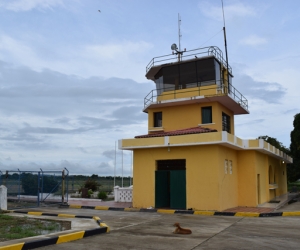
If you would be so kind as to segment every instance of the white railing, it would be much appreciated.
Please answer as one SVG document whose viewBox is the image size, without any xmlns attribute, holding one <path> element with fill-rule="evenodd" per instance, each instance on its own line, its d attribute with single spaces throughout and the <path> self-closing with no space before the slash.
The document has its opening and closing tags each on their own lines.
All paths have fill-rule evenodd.
<svg viewBox="0 0 300 250">
<path fill-rule="evenodd" d="M 115 186 L 114 189 L 114 201 L 117 202 L 132 202 L 132 194 L 133 186 L 127 187 L 123 187 Z"/>
</svg>

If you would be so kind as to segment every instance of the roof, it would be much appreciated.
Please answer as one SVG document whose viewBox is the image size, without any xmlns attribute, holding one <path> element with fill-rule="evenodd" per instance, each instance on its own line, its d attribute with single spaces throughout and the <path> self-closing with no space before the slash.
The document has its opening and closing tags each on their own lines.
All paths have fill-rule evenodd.
<svg viewBox="0 0 300 250">
<path fill-rule="evenodd" d="M 135 138 L 145 138 L 156 137 L 173 136 L 184 135 L 193 134 L 206 133 L 213 132 L 217 132 L 217 130 L 215 129 L 204 128 L 204 127 L 199 126 L 197 127 L 189 128 L 185 129 L 170 131 L 167 132 L 161 131 L 144 135 L 135 136 Z"/>
</svg>

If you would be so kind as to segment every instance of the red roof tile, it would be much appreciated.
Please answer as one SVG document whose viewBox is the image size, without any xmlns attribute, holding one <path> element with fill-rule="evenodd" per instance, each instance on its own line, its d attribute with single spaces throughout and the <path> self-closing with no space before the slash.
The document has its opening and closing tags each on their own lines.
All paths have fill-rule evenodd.
<svg viewBox="0 0 300 250">
<path fill-rule="evenodd" d="M 184 135 L 193 134 L 206 133 L 213 132 L 217 132 L 217 130 L 216 129 L 212 129 L 200 127 L 192 127 L 194 128 L 190 128 L 178 130 L 165 132 L 163 131 L 159 131 L 157 132 L 144 135 L 135 136 L 135 138 L 145 138 L 156 137 L 173 136 Z"/>
</svg>

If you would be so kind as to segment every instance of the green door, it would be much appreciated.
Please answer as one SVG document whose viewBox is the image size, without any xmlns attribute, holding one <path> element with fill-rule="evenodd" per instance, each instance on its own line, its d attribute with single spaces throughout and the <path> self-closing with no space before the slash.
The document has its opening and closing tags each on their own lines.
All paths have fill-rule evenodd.
<svg viewBox="0 0 300 250">
<path fill-rule="evenodd" d="M 170 208 L 177 209 L 186 209 L 186 171 L 184 170 L 172 170 L 174 171 L 170 171 Z"/>
<path fill-rule="evenodd" d="M 170 191 L 169 172 L 171 171 L 156 171 L 155 174 L 155 207 L 170 207 Z"/>
</svg>

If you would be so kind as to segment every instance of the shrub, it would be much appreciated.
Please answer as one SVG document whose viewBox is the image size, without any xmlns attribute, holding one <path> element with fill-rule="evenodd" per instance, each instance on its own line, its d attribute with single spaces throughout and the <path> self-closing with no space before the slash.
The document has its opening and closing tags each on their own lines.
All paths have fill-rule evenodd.
<svg viewBox="0 0 300 250">
<path fill-rule="evenodd" d="M 90 188 L 88 191 L 88 198 L 90 198 L 93 193 L 93 192 Z"/>
<path fill-rule="evenodd" d="M 89 178 L 85 181 L 84 186 L 84 188 L 87 188 L 88 190 L 97 191 L 99 185 L 96 180 Z"/>
<path fill-rule="evenodd" d="M 103 200 L 107 199 L 107 195 L 106 192 L 102 191 L 98 193 L 98 198 Z"/>
</svg>

